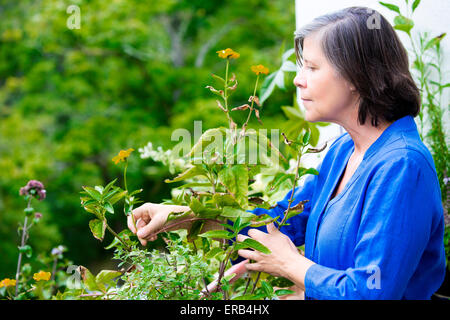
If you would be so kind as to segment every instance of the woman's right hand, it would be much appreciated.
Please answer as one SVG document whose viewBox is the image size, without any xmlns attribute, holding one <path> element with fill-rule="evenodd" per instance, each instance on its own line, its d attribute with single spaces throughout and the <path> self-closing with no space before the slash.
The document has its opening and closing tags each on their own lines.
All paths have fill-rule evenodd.
<svg viewBox="0 0 450 320">
<path fill-rule="evenodd" d="M 146 203 L 132 211 L 132 218 L 129 214 L 127 221 L 128 226 L 131 231 L 136 234 L 141 244 L 145 246 L 148 241 L 153 241 L 157 239 L 157 232 L 161 230 L 165 226 L 168 217 L 171 212 L 184 212 L 190 210 L 189 206 L 169 205 L 150 203 Z M 177 224 L 176 230 L 187 226 Z M 136 223 L 136 229 L 133 222 L 133 218 Z"/>
</svg>

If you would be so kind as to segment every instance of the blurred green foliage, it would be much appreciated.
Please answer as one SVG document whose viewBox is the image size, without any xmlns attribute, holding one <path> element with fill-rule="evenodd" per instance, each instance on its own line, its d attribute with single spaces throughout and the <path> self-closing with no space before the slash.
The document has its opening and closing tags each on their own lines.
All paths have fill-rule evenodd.
<svg viewBox="0 0 450 320">
<path fill-rule="evenodd" d="M 170 138 L 174 128 L 193 130 L 193 120 L 202 120 L 203 130 L 226 124 L 222 112 L 205 86 L 212 82 L 211 73 L 220 73 L 223 67 L 215 52 L 230 47 L 242 54 L 233 67 L 240 79 L 239 89 L 232 95 L 235 105 L 246 103 L 254 81 L 250 66 L 260 63 L 273 70 L 280 66 L 282 52 L 291 46 L 295 27 L 294 2 L 289 0 L 232 0 L 228 1 L 206 0 L 117 0 L 111 1 L 65 0 L 3 0 L 0 4 L 0 255 L 0 278 L 13 277 L 17 261 L 19 238 L 17 232 L 18 223 L 23 220 L 24 201 L 19 195 L 19 189 L 31 179 L 42 180 L 47 190 L 47 199 L 36 205 L 35 210 L 43 213 L 42 223 L 32 230 L 29 243 L 35 251 L 49 252 L 55 245 L 64 244 L 68 249 L 66 256 L 78 264 L 84 265 L 96 272 L 102 268 L 105 260 L 110 261 L 110 254 L 103 249 L 112 238 L 100 243 L 91 236 L 88 226 L 89 217 L 80 206 L 79 193 L 83 185 L 103 185 L 122 174 L 110 159 L 121 149 L 142 147 L 149 141 L 166 149 L 176 144 Z M 170 197 L 171 186 L 165 184 L 164 179 L 171 176 L 166 168 L 147 170 L 150 165 L 158 166 L 150 160 L 142 160 L 130 157 L 128 180 L 129 189 L 144 188 L 140 198 L 146 201 L 158 202 Z M 275 91 L 264 105 L 263 127 L 255 121 L 249 123 L 250 127 L 279 128 L 286 119 L 280 106 L 291 105 L 295 86 L 287 86 L 285 91 Z M 80 29 L 68 29 L 67 21 L 71 14 L 66 11 L 70 4 L 80 7 Z M 125 226 L 125 217 L 118 212 L 110 221 L 112 227 L 121 231 Z M 286 75 L 286 84 L 293 79 Z"/>
</svg>

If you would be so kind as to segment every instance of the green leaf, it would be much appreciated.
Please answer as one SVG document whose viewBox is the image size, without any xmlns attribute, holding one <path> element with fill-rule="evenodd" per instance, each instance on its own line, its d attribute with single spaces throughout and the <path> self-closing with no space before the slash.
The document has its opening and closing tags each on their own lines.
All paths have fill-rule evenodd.
<svg viewBox="0 0 450 320">
<path fill-rule="evenodd" d="M 112 213 L 110 214 L 114 214 L 114 209 L 111 203 L 109 202 L 105 202 L 103 205 L 107 212 Z"/>
<path fill-rule="evenodd" d="M 251 213 L 238 208 L 236 208 L 228 206 L 224 207 L 222 212 L 220 216 L 223 217 L 227 218 L 233 221 L 235 221 L 239 216 L 240 218 L 242 223 L 244 223 L 250 221 L 256 217 L 255 215 Z"/>
<path fill-rule="evenodd" d="M 117 178 L 115 179 L 109 183 L 104 187 L 103 193 L 107 193 L 110 190 L 117 180 Z"/>
<path fill-rule="evenodd" d="M 18 247 L 20 253 L 25 254 L 27 258 L 31 258 L 32 254 L 32 247 L 29 245 L 23 245 L 25 246 Z"/>
<path fill-rule="evenodd" d="M 287 288 L 293 286 L 294 284 L 293 282 L 288 279 L 287 279 L 283 277 L 277 277 L 270 281 L 271 286 L 282 288 Z"/>
<path fill-rule="evenodd" d="M 303 136 L 303 140 L 302 140 L 304 145 L 307 145 L 309 142 L 311 137 L 311 133 L 310 131 L 306 131 L 306 132 Z"/>
<path fill-rule="evenodd" d="M 222 127 L 218 128 L 215 128 L 206 130 L 199 139 L 188 154 L 187 153 L 188 158 L 193 156 L 198 157 L 198 156 L 202 157 L 203 153 L 205 147 L 214 142 L 213 140 L 218 139 L 222 139 L 226 134 L 226 129 Z"/>
<path fill-rule="evenodd" d="M 246 238 L 244 241 L 239 243 L 240 244 L 241 244 L 261 252 L 265 254 L 270 254 L 271 252 L 268 248 L 259 242 L 255 240 L 250 238 Z M 240 246 L 240 249 L 244 248 Z"/>
<path fill-rule="evenodd" d="M 410 34 L 410 30 L 414 27 L 414 22 L 410 19 L 401 15 L 400 16 L 396 16 L 394 19 L 394 29 L 400 30 L 405 32 L 408 34 Z"/>
<path fill-rule="evenodd" d="M 288 174 L 281 172 L 279 173 L 277 173 L 274 178 L 267 186 L 270 190 L 273 190 L 277 188 L 282 185 L 285 181 L 290 180 L 292 185 L 295 179 L 295 174 Z"/>
<path fill-rule="evenodd" d="M 194 197 L 191 197 L 189 206 L 192 211 L 193 212 L 199 216 L 203 218 L 214 218 L 218 216 L 222 211 L 221 209 L 217 208 L 215 208 L 207 207 L 200 202 L 200 200 Z"/>
<path fill-rule="evenodd" d="M 119 192 L 120 192 L 120 188 L 116 188 L 113 190 L 108 192 L 106 196 L 103 197 L 103 200 L 108 200 L 112 197 Z"/>
<path fill-rule="evenodd" d="M 265 281 L 261 281 L 261 287 L 266 295 L 267 296 L 272 296 L 273 292 L 273 288 L 269 283 Z"/>
<path fill-rule="evenodd" d="M 296 292 L 291 290 L 285 289 L 279 289 L 275 291 L 275 293 L 277 296 L 281 296 L 291 294 L 295 294 Z"/>
<path fill-rule="evenodd" d="M 106 221 L 104 220 L 94 219 L 89 221 L 89 226 L 92 233 L 94 237 L 101 241 L 103 240 L 105 234 L 106 226 Z"/>
<path fill-rule="evenodd" d="M 289 49 L 285 52 L 284 52 L 282 56 L 282 60 L 283 62 L 288 60 L 295 52 L 295 48 L 291 48 Z"/>
<path fill-rule="evenodd" d="M 252 219 L 251 226 L 255 228 L 263 226 L 271 223 L 279 219 L 279 216 L 273 217 L 267 214 L 263 214 L 258 216 L 256 216 L 256 214 L 254 219 Z"/>
<path fill-rule="evenodd" d="M 223 84 L 225 84 L 225 79 L 224 79 L 221 77 L 217 75 L 213 74 L 210 75 L 217 80 L 218 80 Z"/>
<path fill-rule="evenodd" d="M 230 274 L 226 276 L 225 275 L 222 279 L 222 281 L 230 282 L 229 281 L 236 276 L 236 273 L 231 273 L 233 274 Z"/>
<path fill-rule="evenodd" d="M 98 204 L 98 201 L 93 199 L 88 200 L 83 202 L 83 206 L 88 206 L 96 204 Z"/>
<path fill-rule="evenodd" d="M 291 61 L 287 60 L 283 62 L 281 67 L 280 69 L 285 72 L 296 72 L 297 70 L 297 66 Z"/>
<path fill-rule="evenodd" d="M 111 287 L 116 285 L 116 283 L 114 279 L 122 275 L 122 273 L 118 271 L 112 270 L 103 270 L 99 272 L 95 278 L 95 281 L 98 287 L 103 286 L 102 291 L 104 291 L 107 289 L 104 287 Z"/>
<path fill-rule="evenodd" d="M 204 221 L 200 220 L 196 220 L 198 221 L 194 221 L 194 222 L 189 230 L 187 237 L 188 242 L 189 241 L 192 241 L 196 239 L 197 238 L 199 233 L 204 225 Z"/>
<path fill-rule="evenodd" d="M 108 201 L 113 205 L 127 195 L 127 191 L 121 191 L 123 192 L 116 193 L 109 198 Z M 118 188 L 119 191 L 122 189 Z"/>
<path fill-rule="evenodd" d="M 282 106 L 281 108 L 284 113 L 288 119 L 292 119 L 298 121 L 304 122 L 304 117 L 301 112 L 301 111 L 296 108 L 289 106 Z"/>
<path fill-rule="evenodd" d="M 131 236 L 135 236 L 134 235 L 129 229 L 125 229 L 118 234 L 119 237 L 126 242 L 130 240 Z M 104 248 L 108 250 L 113 248 L 122 244 L 118 238 L 116 237 L 114 237 L 112 242 L 106 247 Z"/>
<path fill-rule="evenodd" d="M 418 6 L 420 4 L 421 0 L 415 0 L 412 6 L 412 12 L 414 12 Z"/>
<path fill-rule="evenodd" d="M 444 33 L 439 36 L 435 37 L 428 41 L 424 48 L 424 51 L 426 51 L 430 48 L 439 44 L 444 37 L 445 37 L 446 33 Z"/>
<path fill-rule="evenodd" d="M 95 278 L 90 271 L 86 268 L 82 266 L 80 266 L 80 273 L 83 280 L 83 282 L 86 286 L 88 290 L 94 291 L 99 290 Z"/>
<path fill-rule="evenodd" d="M 246 208 L 248 203 L 247 192 L 248 194 L 248 171 L 246 166 L 241 164 L 237 164 L 230 167 L 227 167 L 221 170 L 218 174 L 219 179 L 230 193 L 231 193 L 241 207 Z"/>
<path fill-rule="evenodd" d="M 98 201 L 102 200 L 101 199 L 101 195 L 98 191 L 93 188 L 85 186 L 81 187 L 84 189 L 86 193 L 94 199 Z"/>
<path fill-rule="evenodd" d="M 143 190 L 144 189 L 139 189 L 137 190 L 136 190 L 130 193 L 130 196 L 134 196 L 134 195 L 142 192 Z"/>
<path fill-rule="evenodd" d="M 264 297 L 263 296 L 259 294 L 248 294 L 240 296 L 238 296 L 231 299 L 233 300 L 259 300 Z"/>
<path fill-rule="evenodd" d="M 283 155 L 280 151 L 270 140 L 266 135 L 256 131 L 257 130 L 249 130 L 246 132 L 246 136 L 247 136 L 251 139 L 257 144 L 260 151 L 258 154 L 260 153 L 265 154 L 266 152 L 266 148 L 271 149 L 273 154 L 273 152 L 276 152 L 283 160 L 287 161 Z M 258 158 L 258 164 L 273 166 L 274 165 L 278 165 L 278 157 L 276 162 L 264 156 L 268 159 L 264 160 Z"/>
<path fill-rule="evenodd" d="M 212 231 L 208 231 L 199 235 L 199 237 L 216 238 L 230 239 L 233 238 L 233 234 L 226 230 L 210 230 Z"/>
<path fill-rule="evenodd" d="M 196 165 L 179 174 L 178 176 L 171 180 L 170 179 L 166 179 L 165 182 L 167 183 L 171 183 L 180 181 L 195 177 L 200 175 L 205 176 L 206 176 L 207 172 L 201 166 L 197 165 Z"/>
<path fill-rule="evenodd" d="M 269 95 L 270 96 L 274 89 L 276 84 L 276 79 L 277 75 L 281 72 L 277 71 L 273 73 L 266 77 L 261 86 L 259 93 L 260 100 L 259 100 L 261 105 L 263 105 L 264 101 L 268 99 Z"/>
<path fill-rule="evenodd" d="M 220 207 L 224 207 L 228 206 L 233 207 L 238 207 L 240 206 L 238 202 L 229 194 L 217 194 L 217 193 L 213 195 L 213 202 L 219 206 Z"/>
<path fill-rule="evenodd" d="M 392 4 L 386 3 L 379 1 L 379 3 L 389 9 L 398 13 L 399 14 L 400 14 L 400 10 L 398 6 Z"/>
<path fill-rule="evenodd" d="M 218 255 L 219 254 L 223 252 L 223 250 L 222 249 L 218 247 L 215 247 L 213 248 L 209 251 L 208 252 L 205 256 L 205 257 L 207 260 L 212 259 Z"/>
</svg>

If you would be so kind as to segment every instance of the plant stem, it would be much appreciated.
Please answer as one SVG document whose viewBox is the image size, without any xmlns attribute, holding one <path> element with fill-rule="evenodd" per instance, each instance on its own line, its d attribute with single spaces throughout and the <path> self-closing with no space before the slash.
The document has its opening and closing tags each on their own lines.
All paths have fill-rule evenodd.
<svg viewBox="0 0 450 320">
<path fill-rule="evenodd" d="M 129 190 L 127 188 L 127 180 L 126 175 L 128 164 L 128 159 L 125 160 L 124 176 L 124 184 L 125 190 Z"/>
<path fill-rule="evenodd" d="M 19 252 L 18 263 L 17 262 L 16 278 L 15 295 L 17 298 L 18 292 L 18 288 L 20 273 L 22 258 L 22 252 Z M 23 247 L 26 243 L 28 237 L 27 233 L 28 231 L 27 226 L 27 222 L 28 218 L 26 214 L 24 221 L 23 229 L 22 230 L 21 243 L 21 247 Z M 27 205 L 27 209 L 29 209 L 31 204 L 31 201 L 32 197 L 29 197 Z"/>
<path fill-rule="evenodd" d="M 106 228 L 121 242 L 124 246 L 126 250 L 130 252 L 132 251 L 130 247 L 126 244 L 116 232 L 106 223 Z"/>
<path fill-rule="evenodd" d="M 199 220 L 211 221 L 213 222 L 222 223 L 222 221 L 214 219 L 208 218 L 189 218 L 169 225 L 162 228 L 153 235 L 155 235 L 159 234 L 168 230 L 175 226 L 186 223 L 187 222 L 191 222 Z"/>
<path fill-rule="evenodd" d="M 294 200 L 293 201 L 293 196 L 295 191 L 296 185 L 298 179 L 299 169 L 301 157 L 301 152 L 298 156 L 295 176 L 292 190 L 290 198 L 288 202 L 289 202 L 288 206 L 285 212 L 284 211 L 284 216 L 281 222 L 278 227 L 278 231 L 279 230 L 286 220 L 292 203 Z"/>
<path fill-rule="evenodd" d="M 57 261 L 59 259 L 55 258 L 54 258 L 52 270 L 51 281 L 55 279 L 55 275 L 56 271 Z"/>
<path fill-rule="evenodd" d="M 221 283 L 221 279 L 222 279 L 225 272 L 225 270 L 232 252 L 233 252 L 236 244 L 236 242 L 235 241 L 233 245 L 231 248 L 227 253 L 225 260 L 221 262 L 219 271 L 219 275 L 217 283 L 218 288 L 220 288 L 223 294 L 225 300 L 226 297 L 226 293 L 225 290 L 222 289 Z"/>
<path fill-rule="evenodd" d="M 127 183 L 127 173 L 128 161 L 128 157 L 125 161 L 124 176 L 124 186 L 126 193 L 127 200 L 128 198 L 129 200 L 128 196 L 129 196 L 128 192 Z M 124 206 L 125 215 L 128 216 L 126 215 L 130 214 L 134 228 L 135 228 L 137 231 L 136 222 L 132 213 L 133 212 L 126 212 L 126 206 Z"/>
<path fill-rule="evenodd" d="M 251 116 L 253 109 L 254 102 L 254 98 L 256 94 L 257 87 L 258 85 L 259 75 L 258 73 L 255 85 L 250 108 L 250 112 L 249 113 L 246 121 L 242 127 L 242 128 L 246 128 L 249 120 Z"/>
<path fill-rule="evenodd" d="M 285 222 L 287 218 L 291 205 L 294 200 L 293 201 L 293 196 L 295 191 L 296 185 L 298 178 L 301 156 L 303 152 L 303 148 L 298 155 L 298 156 L 295 176 L 292 190 L 287 209 L 284 211 L 284 215 L 282 220 L 280 224 L 279 224 L 277 228 L 279 231 L 281 227 Z M 257 277 L 255 280 L 251 293 L 253 294 L 254 291 L 259 280 L 261 273 L 262 272 L 258 272 Z"/>
</svg>

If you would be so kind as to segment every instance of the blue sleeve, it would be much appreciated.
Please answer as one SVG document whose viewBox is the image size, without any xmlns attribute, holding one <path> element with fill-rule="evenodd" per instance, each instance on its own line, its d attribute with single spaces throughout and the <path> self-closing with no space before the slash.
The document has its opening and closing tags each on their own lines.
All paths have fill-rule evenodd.
<svg viewBox="0 0 450 320">
<path fill-rule="evenodd" d="M 430 236 L 437 228 L 441 207 L 436 201 L 433 175 L 422 167 L 414 160 L 405 156 L 390 163 L 382 165 L 375 173 L 368 184 L 361 215 L 359 228 L 356 233 L 353 254 L 353 266 L 344 270 L 339 270 L 316 264 L 309 268 L 305 276 L 305 294 L 308 298 L 323 299 L 401 299 L 411 278 L 418 268 L 419 262 L 430 265 L 423 269 L 436 268 L 441 268 L 439 254 L 443 241 L 433 243 L 436 248 L 428 248 Z M 421 260 L 425 249 L 435 253 L 432 263 Z M 427 279 L 431 282 L 437 279 Z M 433 271 L 435 275 L 440 273 Z"/>
</svg>

